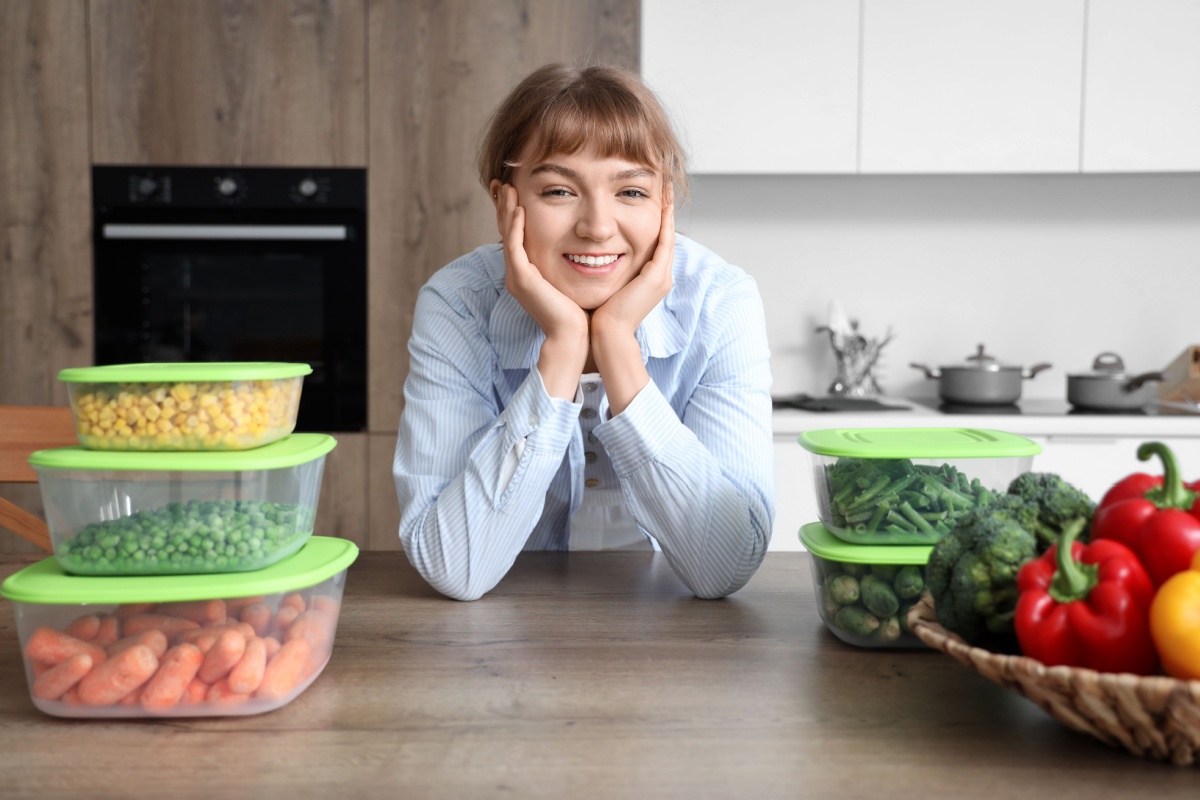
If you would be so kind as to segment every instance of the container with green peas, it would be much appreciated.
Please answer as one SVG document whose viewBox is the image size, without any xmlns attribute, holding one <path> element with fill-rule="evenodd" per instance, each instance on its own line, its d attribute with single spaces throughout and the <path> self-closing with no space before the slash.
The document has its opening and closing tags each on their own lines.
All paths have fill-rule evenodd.
<svg viewBox="0 0 1200 800">
<path fill-rule="evenodd" d="M 79 575 L 147 575 L 238 572 L 262 569 L 298 551 L 312 534 L 325 458 L 337 441 L 325 434 L 296 434 L 254 450 L 199 452 L 112 452 L 73 447 L 39 451 L 29 457 L 37 472 L 56 558 L 64 570 Z"/>
</svg>

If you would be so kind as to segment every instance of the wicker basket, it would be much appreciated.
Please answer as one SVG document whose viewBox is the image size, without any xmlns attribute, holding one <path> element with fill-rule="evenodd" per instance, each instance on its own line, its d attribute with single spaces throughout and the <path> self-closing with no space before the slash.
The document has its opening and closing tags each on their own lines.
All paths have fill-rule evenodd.
<svg viewBox="0 0 1200 800">
<path fill-rule="evenodd" d="M 996 654 L 967 644 L 962 638 L 939 625 L 932 602 L 927 595 L 909 611 L 908 622 L 914 633 L 930 647 L 941 650 L 985 677 L 1026 697 L 1065 725 L 1140 757 L 1186 766 L 1200 764 L 1200 681 L 1187 681 L 1164 677 L 1142 677 L 1130 674 L 1102 673 L 1087 669 L 1061 666 L 1050 667 L 1025 656 Z"/>
</svg>

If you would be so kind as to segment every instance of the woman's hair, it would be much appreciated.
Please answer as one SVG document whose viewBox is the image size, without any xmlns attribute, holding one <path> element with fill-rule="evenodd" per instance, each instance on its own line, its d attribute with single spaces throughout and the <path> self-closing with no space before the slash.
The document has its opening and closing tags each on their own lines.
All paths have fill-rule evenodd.
<svg viewBox="0 0 1200 800">
<path fill-rule="evenodd" d="M 491 116 L 479 149 L 477 163 L 481 183 L 486 189 L 494 179 L 511 184 L 513 169 L 522 165 L 517 160 L 529 141 L 536 142 L 532 160 L 538 162 L 554 154 L 572 154 L 592 144 L 601 158 L 615 157 L 656 169 L 673 189 L 676 202 L 686 197 L 688 186 L 684 155 L 666 113 L 654 94 L 631 72 L 612 66 L 574 67 L 562 64 L 549 64 L 537 69 L 517 85 Z"/>
</svg>

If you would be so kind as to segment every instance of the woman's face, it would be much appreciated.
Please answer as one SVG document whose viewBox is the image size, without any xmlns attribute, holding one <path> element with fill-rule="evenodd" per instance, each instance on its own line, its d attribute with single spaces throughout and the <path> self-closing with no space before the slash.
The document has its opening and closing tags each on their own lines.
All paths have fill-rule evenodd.
<svg viewBox="0 0 1200 800">
<path fill-rule="evenodd" d="M 663 204 L 661 175 L 647 166 L 615 158 L 601 158 L 591 148 L 572 154 L 558 154 L 515 168 L 513 178 L 519 203 L 525 210 L 524 248 L 531 263 L 549 283 L 584 309 L 593 311 L 633 279 L 652 256 L 660 232 Z M 530 146 L 519 160 L 525 162 Z M 500 184 L 494 181 L 493 194 Z"/>
</svg>

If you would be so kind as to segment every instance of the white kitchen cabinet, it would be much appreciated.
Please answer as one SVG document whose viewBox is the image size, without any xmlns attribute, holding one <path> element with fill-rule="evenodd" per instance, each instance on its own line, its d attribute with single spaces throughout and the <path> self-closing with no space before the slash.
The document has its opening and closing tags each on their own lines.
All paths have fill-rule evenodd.
<svg viewBox="0 0 1200 800">
<path fill-rule="evenodd" d="M 853 173 L 856 169 L 858 77 L 859 3 L 842 0 L 794 0 L 784 3 L 773 0 L 642 0 L 642 77 L 668 107 L 690 153 L 693 173 Z"/>
<path fill-rule="evenodd" d="M 1084 111 L 1083 164 L 1084 172 L 1157 171 L 1200 171 L 1200 17 L 1200 3 L 1190 0 L 1090 0 L 1088 12 L 1087 58 Z"/>
<path fill-rule="evenodd" d="M 1080 116 L 1085 8 L 1083 0 L 865 0 L 862 61 L 860 170 L 865 173 L 1078 172 L 1079 166 Z"/>
</svg>

